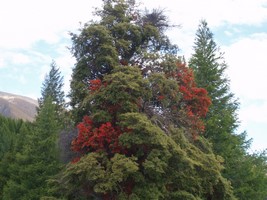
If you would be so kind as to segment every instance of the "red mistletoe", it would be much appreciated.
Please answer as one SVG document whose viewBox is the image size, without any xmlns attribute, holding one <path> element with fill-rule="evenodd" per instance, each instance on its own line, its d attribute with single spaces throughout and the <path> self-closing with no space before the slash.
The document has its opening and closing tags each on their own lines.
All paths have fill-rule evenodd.
<svg viewBox="0 0 267 200">
<path fill-rule="evenodd" d="M 77 138 L 72 141 L 72 148 L 73 150 L 82 154 L 85 154 L 89 152 L 105 151 L 109 154 L 113 154 L 117 152 L 122 152 L 123 148 L 119 145 L 118 139 L 122 132 L 118 127 L 113 127 L 111 123 L 107 122 L 102 124 L 98 127 L 94 127 L 93 121 L 92 121 L 90 117 L 86 116 L 85 116 L 83 120 L 83 122 L 79 123 L 77 127 L 78 129 L 78 134 Z"/>
<path fill-rule="evenodd" d="M 174 78 L 179 82 L 179 90 L 182 94 L 182 102 L 180 102 L 184 107 L 187 113 L 187 116 L 190 122 L 189 124 L 191 127 L 194 136 L 195 134 L 196 136 L 196 132 L 203 132 L 205 127 L 203 122 L 201 118 L 205 117 L 208 111 L 209 106 L 211 105 L 211 101 L 209 97 L 208 96 L 207 91 L 203 88 L 198 88 L 196 85 L 192 69 L 188 68 L 185 64 L 181 63 L 177 63 L 177 69 L 176 73 L 173 73 Z"/>
<path fill-rule="evenodd" d="M 92 92 L 99 90 L 102 85 L 102 81 L 99 79 L 93 79 L 95 80 L 90 80 L 89 83 L 89 90 Z"/>
</svg>

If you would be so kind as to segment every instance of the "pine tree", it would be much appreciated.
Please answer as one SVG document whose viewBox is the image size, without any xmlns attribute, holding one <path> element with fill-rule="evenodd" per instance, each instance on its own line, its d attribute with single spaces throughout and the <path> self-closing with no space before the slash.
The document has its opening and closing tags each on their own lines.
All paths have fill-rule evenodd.
<svg viewBox="0 0 267 200">
<path fill-rule="evenodd" d="M 227 66 L 224 60 L 223 53 L 221 53 L 219 48 L 214 41 L 212 32 L 209 29 L 206 21 L 202 19 L 196 33 L 194 52 L 189 62 L 189 66 L 193 69 L 196 82 L 198 86 L 206 89 L 211 99 L 212 103 L 207 114 L 205 119 L 206 129 L 204 135 L 205 137 L 210 139 L 213 144 L 214 151 L 226 159 L 230 156 L 237 154 L 233 152 L 244 153 L 242 146 L 245 140 L 241 141 L 242 138 L 234 134 L 235 130 L 238 126 L 237 111 L 239 104 L 234 98 L 234 95 L 230 92 L 229 81 L 226 77 L 225 71 Z M 229 152 L 225 150 L 229 148 Z"/>
<path fill-rule="evenodd" d="M 0 199 L 3 199 L 3 189 L 7 182 L 13 175 L 9 170 L 15 159 L 14 159 L 16 152 L 20 151 L 23 145 L 25 137 L 31 128 L 31 123 L 22 121 L 23 120 L 17 120 L 4 117 L 0 117 L 0 142 L 1 140 L 0 149 Z"/>
<path fill-rule="evenodd" d="M 230 91 L 229 84 L 229 79 L 227 79 L 225 72 L 227 66 L 224 60 L 223 53 L 221 53 L 219 48 L 214 41 L 212 33 L 208 27 L 206 21 L 202 20 L 197 31 L 195 41 L 194 52 L 189 62 L 189 66 L 194 70 L 194 74 L 196 82 L 198 86 L 204 88 L 208 91 L 208 95 L 211 97 L 212 103 L 206 118 L 208 127 L 210 122 L 212 127 L 206 129 L 205 136 L 210 138 L 214 137 L 218 137 L 223 134 L 214 134 L 214 129 L 222 133 L 226 131 L 226 134 L 233 133 L 238 124 L 237 114 L 236 113 L 239 105 L 234 96 Z M 220 151 L 220 147 L 216 146 L 216 152 Z"/>
<path fill-rule="evenodd" d="M 15 159 L 9 169 L 9 173 L 12 175 L 4 187 L 3 194 L 3 199 L 40 199 L 40 197 L 49 193 L 49 188 L 46 181 L 52 176 L 58 173 L 60 167 L 57 144 L 57 135 L 60 127 L 56 119 L 56 114 L 55 105 L 52 101 L 51 97 L 46 98 L 42 107 L 40 110 L 36 120 L 34 130 L 26 135 L 25 142 L 21 148 L 23 148 L 15 154 Z"/>
<path fill-rule="evenodd" d="M 212 102 L 205 119 L 205 129 L 204 136 L 210 140 L 213 145 L 214 152 L 224 158 L 224 163 L 225 169 L 223 175 L 230 180 L 234 188 L 236 196 L 241 199 L 250 199 L 250 197 L 254 195 L 253 199 L 261 199 L 262 196 L 255 196 L 256 193 L 260 194 L 261 187 L 256 188 L 252 185 L 257 185 L 256 181 L 257 180 L 250 176 L 250 183 L 246 181 L 250 173 L 243 173 L 248 170 L 248 171 L 252 170 L 249 157 L 246 151 L 249 145 L 250 141 L 246 139 L 246 132 L 238 135 L 234 133 L 239 124 L 237 116 L 237 112 L 239 104 L 235 98 L 233 93 L 230 92 L 229 84 L 229 80 L 226 76 L 226 71 L 227 67 L 223 55 L 214 40 L 213 35 L 208 26 L 206 21 L 202 19 L 196 33 L 194 52 L 189 62 L 189 66 L 193 69 L 197 85 L 207 90 Z M 250 188 L 254 188 L 255 192 Z M 267 185 L 262 187 L 267 187 Z"/>
<path fill-rule="evenodd" d="M 51 68 L 48 74 L 46 74 L 45 78 L 42 85 L 41 92 L 41 96 L 38 100 L 39 105 L 39 109 L 41 109 L 43 105 L 46 98 L 51 97 L 53 102 L 56 104 L 56 109 L 59 114 L 62 113 L 65 107 L 65 101 L 64 97 L 65 97 L 63 89 L 62 91 L 63 84 L 64 86 L 63 80 L 63 76 L 61 76 L 61 73 L 55 62 L 56 61 L 53 61 L 50 66 Z"/>
</svg>

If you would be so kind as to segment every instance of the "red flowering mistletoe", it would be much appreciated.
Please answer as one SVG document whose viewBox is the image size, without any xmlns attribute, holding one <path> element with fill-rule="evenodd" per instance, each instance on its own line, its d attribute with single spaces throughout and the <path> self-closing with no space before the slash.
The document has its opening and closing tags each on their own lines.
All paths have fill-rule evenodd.
<svg viewBox="0 0 267 200">
<path fill-rule="evenodd" d="M 89 152 L 105 151 L 109 154 L 113 154 L 117 152 L 122 152 L 123 148 L 119 145 L 118 138 L 122 133 L 121 129 L 119 127 L 115 127 L 109 122 L 104 123 L 99 126 L 100 127 L 95 127 L 93 122 L 90 117 L 86 116 L 85 115 L 82 122 L 78 124 L 77 129 L 78 127 L 78 134 L 77 138 L 72 141 L 72 148 L 73 150 L 82 154 L 85 154 Z"/>
<path fill-rule="evenodd" d="M 92 92 L 99 90 L 102 85 L 102 81 L 99 79 L 92 79 L 94 80 L 90 80 L 89 83 L 89 90 Z"/>
<path fill-rule="evenodd" d="M 196 85 L 194 78 L 193 71 L 184 64 L 182 63 L 177 63 L 177 72 L 173 74 L 174 78 L 179 82 L 179 89 L 183 96 L 181 104 L 184 105 L 187 115 L 189 119 L 192 132 L 193 136 L 196 136 L 196 132 L 199 131 L 201 132 L 204 131 L 204 124 L 201 118 L 205 117 L 208 111 L 208 107 L 210 106 L 211 102 L 210 98 L 208 96 L 207 91 L 203 88 L 198 88 Z"/>
</svg>

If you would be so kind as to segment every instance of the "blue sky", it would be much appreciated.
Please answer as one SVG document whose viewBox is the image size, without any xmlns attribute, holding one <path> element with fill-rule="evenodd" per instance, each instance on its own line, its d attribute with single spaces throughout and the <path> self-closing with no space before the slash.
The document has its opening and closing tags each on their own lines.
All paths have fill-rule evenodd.
<svg viewBox="0 0 267 200">
<path fill-rule="evenodd" d="M 239 116 L 240 126 L 237 132 L 247 131 L 249 138 L 253 138 L 252 151 L 267 149 L 267 55 L 267 0 L 204 0 L 200 1 L 190 0 L 141 0 L 141 8 L 165 8 L 167 14 L 171 23 L 181 25 L 181 28 L 174 28 L 168 31 L 169 38 L 181 48 L 179 55 L 184 55 L 186 59 L 190 58 L 195 35 L 200 20 L 205 18 L 213 34 L 215 40 L 225 54 L 225 60 L 228 64 L 227 75 L 231 81 L 231 90 L 239 100 L 240 104 Z M 1 3 L 0 12 L 0 91 L 8 92 L 36 98 L 40 96 L 40 89 L 45 75 L 49 70 L 51 62 L 55 60 L 61 71 L 65 81 L 64 91 L 69 92 L 69 82 L 73 65 L 75 61 L 67 48 L 71 46 L 69 32 L 76 32 L 80 25 L 92 19 L 93 8 L 101 5 L 101 0 L 48 0 L 44 1 L 28 0 L 9 0 Z"/>
</svg>

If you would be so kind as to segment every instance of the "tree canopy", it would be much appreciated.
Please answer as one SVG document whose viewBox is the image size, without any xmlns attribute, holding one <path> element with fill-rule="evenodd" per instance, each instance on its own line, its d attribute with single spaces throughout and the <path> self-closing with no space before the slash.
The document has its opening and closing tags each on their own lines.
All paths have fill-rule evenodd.
<svg viewBox="0 0 267 200">
<path fill-rule="evenodd" d="M 163 31 L 168 25 L 164 13 L 160 10 L 155 10 L 143 12 L 138 11 L 135 1 L 125 1 L 116 0 L 112 1 L 104 1 L 103 9 L 97 10 L 95 14 L 100 17 L 100 21 L 92 21 L 84 25 L 79 34 L 71 34 L 73 43 L 71 50 L 77 61 L 72 75 L 70 96 L 71 100 L 70 105 L 73 107 L 75 120 L 77 122 L 81 121 L 86 109 L 83 106 L 82 101 L 85 97 L 89 86 L 89 80 L 98 79 L 102 79 L 104 75 L 110 73 L 113 68 L 119 64 L 124 65 L 139 66 L 145 74 L 150 70 L 157 70 L 154 64 L 164 53 L 177 53 L 177 47 L 171 44 L 168 38 Z"/>
<path fill-rule="evenodd" d="M 72 34 L 73 45 L 72 50 L 77 62 L 73 71 L 70 96 L 75 119 L 77 123 L 78 135 L 72 142 L 72 149 L 80 154 L 71 161 L 53 183 L 56 188 L 55 195 L 60 198 L 75 199 L 208 199 L 235 199 L 230 183 L 221 174 L 223 167 L 221 158 L 214 155 L 208 141 L 199 135 L 205 130 L 203 120 L 211 103 L 206 90 L 197 86 L 192 70 L 185 65 L 177 56 L 177 47 L 171 44 L 164 32 L 169 26 L 166 16 L 161 10 L 156 10 L 141 12 L 137 9 L 133 1 L 110 0 L 105 2 L 102 8 L 95 13 L 100 17 L 100 21 L 92 21 L 84 25 L 79 34 Z"/>
</svg>

